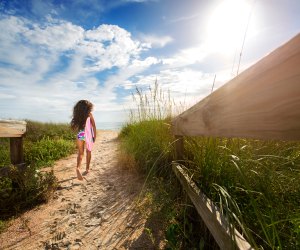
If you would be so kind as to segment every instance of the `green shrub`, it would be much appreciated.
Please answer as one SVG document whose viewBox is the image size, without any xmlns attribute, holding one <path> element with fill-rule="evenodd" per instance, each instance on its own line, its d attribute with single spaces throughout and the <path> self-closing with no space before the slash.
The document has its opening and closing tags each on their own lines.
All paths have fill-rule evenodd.
<svg viewBox="0 0 300 250">
<path fill-rule="evenodd" d="M 70 141 L 62 139 L 54 139 L 44 138 L 40 140 L 35 142 L 25 141 L 24 148 L 25 163 L 30 164 L 34 164 L 39 167 L 44 166 L 52 166 L 53 162 L 74 152 L 75 148 L 74 141 Z"/>
<path fill-rule="evenodd" d="M 9 217 L 17 214 L 25 209 L 31 208 L 40 203 L 48 201 L 48 200 L 56 187 L 56 178 L 52 172 L 42 173 L 34 167 L 27 167 L 24 172 L 19 171 L 15 166 L 11 166 L 8 176 L 0 178 L 0 219 L 8 219 Z"/>
</svg>

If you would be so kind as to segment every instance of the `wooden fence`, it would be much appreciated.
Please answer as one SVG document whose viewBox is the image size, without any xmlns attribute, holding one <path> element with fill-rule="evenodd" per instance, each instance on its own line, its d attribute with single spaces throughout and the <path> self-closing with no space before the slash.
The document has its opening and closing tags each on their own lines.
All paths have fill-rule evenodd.
<svg viewBox="0 0 300 250">
<path fill-rule="evenodd" d="M 183 136 L 200 136 L 252 138 L 270 140 L 276 139 L 283 140 L 300 140 L 300 33 L 297 36 L 265 57 L 204 99 L 175 118 L 172 122 L 173 133 L 177 139 L 176 144 L 177 158 L 182 160 L 184 152 Z M 173 170 L 191 199 L 200 215 L 217 242 L 221 249 L 232 249 L 234 243 L 238 249 L 251 249 L 249 243 L 235 230 L 234 235 L 230 235 L 228 229 L 228 225 L 225 218 L 222 217 L 217 207 L 199 190 L 195 186 L 195 185 L 180 166 L 174 166 Z"/>
<path fill-rule="evenodd" d="M 15 165 L 21 164 L 24 162 L 23 153 L 23 136 L 26 131 L 26 123 L 25 121 L 5 120 L 0 120 L 0 137 L 10 138 L 10 159 L 12 164 Z M 7 168 L 1 168 L 0 175 L 5 175 L 6 171 L 7 173 Z"/>
<path fill-rule="evenodd" d="M 176 135 L 201 136 L 239 137 L 265 139 L 296 140 L 300 140 L 300 34 L 287 43 L 273 52 L 239 75 L 198 103 L 175 118 L 173 122 L 173 133 Z"/>
</svg>

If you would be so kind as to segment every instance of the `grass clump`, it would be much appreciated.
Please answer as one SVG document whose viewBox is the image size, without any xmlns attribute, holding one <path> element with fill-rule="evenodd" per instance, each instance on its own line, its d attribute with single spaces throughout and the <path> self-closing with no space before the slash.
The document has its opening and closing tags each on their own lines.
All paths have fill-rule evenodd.
<svg viewBox="0 0 300 250">
<path fill-rule="evenodd" d="M 170 120 L 149 120 L 137 123 L 129 124 L 121 130 L 120 137 L 124 139 L 122 143 L 122 148 L 129 154 L 133 155 L 139 166 L 147 173 L 155 173 L 166 174 L 167 166 L 172 158 L 173 153 L 174 155 L 173 147 L 169 145 L 169 142 L 173 140 L 170 131 Z"/>
<path fill-rule="evenodd" d="M 299 155 L 300 151 L 300 144 L 292 142 L 266 141 L 238 139 L 186 138 L 186 149 L 189 153 L 189 162 L 194 162 L 189 167 L 199 187 L 211 198 L 215 201 L 231 221 L 237 228 L 248 236 L 248 240 L 257 248 L 263 248 L 296 249 L 299 247 L 299 231 L 297 231 L 297 220 L 299 224 L 300 212 L 299 204 L 300 198 L 300 159 Z"/>
<path fill-rule="evenodd" d="M 185 145 L 184 160 L 180 162 L 185 166 L 190 175 L 204 193 L 220 207 L 221 211 L 235 227 L 242 233 L 255 249 L 296 249 L 300 248 L 300 150 L 300 144 L 294 142 L 272 141 L 264 141 L 249 139 L 241 139 L 189 137 L 185 137 Z M 164 189 L 173 200 L 172 209 L 164 214 L 167 222 L 165 229 L 168 245 L 172 249 L 192 249 L 215 248 L 214 244 L 207 236 L 207 232 L 202 227 L 194 210 L 183 194 L 178 190 L 176 181 L 169 182 L 172 175 L 171 164 L 175 161 L 174 144 L 175 139 L 171 130 L 171 119 L 174 113 L 169 111 L 173 106 L 168 94 L 165 100 L 157 99 L 158 93 L 145 94 L 139 90 L 135 97 L 138 107 L 131 112 L 130 122 L 121 131 L 120 136 L 123 150 L 134 157 L 140 168 L 149 176 L 163 177 L 165 185 Z M 157 85 L 152 90 L 158 91 Z M 169 219 L 171 214 L 176 215 Z M 166 185 L 172 185 L 171 189 Z"/>
</svg>

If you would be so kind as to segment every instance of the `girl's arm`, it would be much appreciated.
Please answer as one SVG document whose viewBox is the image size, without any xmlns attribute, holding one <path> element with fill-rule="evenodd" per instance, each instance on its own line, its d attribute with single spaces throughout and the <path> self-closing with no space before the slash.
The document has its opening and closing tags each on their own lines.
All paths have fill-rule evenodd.
<svg viewBox="0 0 300 250">
<path fill-rule="evenodd" d="M 97 135 L 96 130 L 96 126 L 95 121 L 91 112 L 89 116 L 91 121 L 91 122 L 94 132 L 94 142 L 96 139 L 96 133 Z"/>
</svg>

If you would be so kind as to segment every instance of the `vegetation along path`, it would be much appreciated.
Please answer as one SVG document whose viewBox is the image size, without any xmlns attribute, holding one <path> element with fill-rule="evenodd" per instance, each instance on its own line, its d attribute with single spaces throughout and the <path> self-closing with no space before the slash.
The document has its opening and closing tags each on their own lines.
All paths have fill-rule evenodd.
<svg viewBox="0 0 300 250">
<path fill-rule="evenodd" d="M 59 182 L 59 186 L 51 200 L 47 203 L 27 212 L 20 217 L 12 221 L 8 229 L 0 235 L 0 249 L 7 249 L 129 249 L 151 249 L 151 242 L 145 233 L 146 218 L 135 209 L 135 201 L 143 185 L 143 179 L 136 172 L 127 170 L 119 166 L 117 158 L 118 144 L 116 132 L 108 131 L 98 131 L 99 135 L 92 154 L 91 171 L 82 182 L 75 178 L 76 153 L 57 162 L 53 168 Z M 85 161 L 83 161 L 82 170 L 85 170 Z"/>
</svg>

